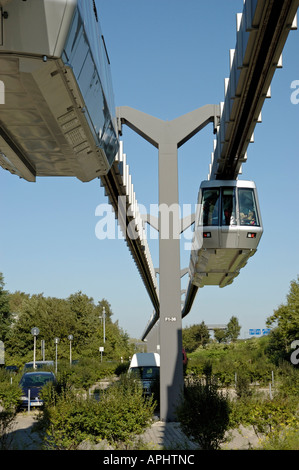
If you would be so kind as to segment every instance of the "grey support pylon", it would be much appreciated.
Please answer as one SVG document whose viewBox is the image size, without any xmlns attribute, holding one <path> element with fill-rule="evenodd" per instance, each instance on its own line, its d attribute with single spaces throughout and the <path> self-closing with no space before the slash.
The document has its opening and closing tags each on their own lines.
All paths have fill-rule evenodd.
<svg viewBox="0 0 299 470">
<path fill-rule="evenodd" d="M 165 421 L 176 421 L 175 411 L 180 399 L 183 388 L 182 334 L 181 299 L 180 239 L 181 225 L 179 206 L 178 183 L 178 148 L 186 142 L 209 123 L 213 123 L 215 132 L 220 114 L 220 108 L 216 105 L 207 105 L 171 121 L 164 121 L 129 107 L 119 107 L 116 111 L 120 133 L 122 124 L 125 124 L 153 145 L 159 150 L 159 258 L 160 332 L 160 420 Z M 172 216 L 172 223 L 170 223 L 170 212 Z"/>
</svg>

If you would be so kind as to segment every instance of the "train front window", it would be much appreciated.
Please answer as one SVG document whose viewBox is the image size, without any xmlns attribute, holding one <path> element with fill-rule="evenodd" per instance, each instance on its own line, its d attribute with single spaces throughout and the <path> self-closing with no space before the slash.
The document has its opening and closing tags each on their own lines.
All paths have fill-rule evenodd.
<svg viewBox="0 0 299 470">
<path fill-rule="evenodd" d="M 245 225 L 255 226 L 259 225 L 258 215 L 255 200 L 253 189 L 247 188 L 239 188 L 238 190 L 239 202 L 240 224 Z"/>
<path fill-rule="evenodd" d="M 205 226 L 215 226 L 219 225 L 219 210 L 218 212 L 219 204 L 219 197 L 220 193 L 219 189 L 215 188 L 216 189 L 204 189 L 202 197 L 202 224 Z"/>
<path fill-rule="evenodd" d="M 222 225 L 236 225 L 236 212 L 235 193 L 235 189 L 233 188 L 223 188 L 222 191 L 222 209 L 221 213 L 222 213 L 221 221 Z"/>
</svg>

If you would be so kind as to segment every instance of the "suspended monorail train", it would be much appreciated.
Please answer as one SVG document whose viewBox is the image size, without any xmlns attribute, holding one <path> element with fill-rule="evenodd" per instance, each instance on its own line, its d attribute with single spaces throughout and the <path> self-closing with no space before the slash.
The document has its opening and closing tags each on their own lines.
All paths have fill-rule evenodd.
<svg viewBox="0 0 299 470">
<path fill-rule="evenodd" d="M 232 283 L 234 279 L 239 273 L 241 268 L 245 266 L 248 260 L 256 251 L 263 232 L 262 222 L 255 182 L 238 180 L 229 181 L 219 180 L 202 181 L 199 191 L 197 209 L 195 220 L 194 235 L 191 253 L 189 271 L 192 284 L 198 287 L 202 287 L 206 285 L 216 285 L 224 287 Z"/>
<path fill-rule="evenodd" d="M 74 176 L 83 181 L 89 181 L 109 172 L 119 147 L 109 60 L 103 36 L 100 27 L 94 0 L 0 0 L 0 83 L 1 87 L 0 120 L 0 165 L 9 171 L 29 181 L 35 181 L 36 176 Z"/>
</svg>

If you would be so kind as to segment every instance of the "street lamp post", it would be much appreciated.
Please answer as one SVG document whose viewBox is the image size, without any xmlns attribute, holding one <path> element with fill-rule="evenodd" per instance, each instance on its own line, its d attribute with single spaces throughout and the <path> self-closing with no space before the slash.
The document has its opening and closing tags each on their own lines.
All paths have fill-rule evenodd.
<svg viewBox="0 0 299 470">
<path fill-rule="evenodd" d="M 70 367 L 72 364 L 72 346 L 71 346 L 73 338 L 73 335 L 69 335 L 68 338 L 70 342 Z"/>
<path fill-rule="evenodd" d="M 57 352 L 58 348 L 59 338 L 56 337 L 54 340 L 56 347 L 55 362 L 55 372 L 57 375 Z"/>
<path fill-rule="evenodd" d="M 103 307 L 102 312 L 102 316 L 99 316 L 100 321 L 101 319 L 101 325 L 103 321 L 103 341 L 105 344 L 105 317 L 106 319 L 105 307 Z"/>
<path fill-rule="evenodd" d="M 105 318 L 106 316 L 105 311 L 105 307 L 103 307 L 103 341 L 105 345 Z"/>
<path fill-rule="evenodd" d="M 35 370 L 36 366 L 36 337 L 39 333 L 39 329 L 36 327 L 35 327 L 31 329 L 31 333 L 34 337 L 34 344 L 33 361 L 33 367 Z"/>
<path fill-rule="evenodd" d="M 45 340 L 41 340 L 41 348 L 42 360 L 45 361 Z"/>
</svg>

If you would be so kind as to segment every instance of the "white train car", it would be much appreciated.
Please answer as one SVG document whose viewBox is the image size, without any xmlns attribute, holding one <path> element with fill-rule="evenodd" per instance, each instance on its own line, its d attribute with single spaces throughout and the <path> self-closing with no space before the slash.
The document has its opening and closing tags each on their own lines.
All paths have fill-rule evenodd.
<svg viewBox="0 0 299 470">
<path fill-rule="evenodd" d="M 0 165 L 7 170 L 29 181 L 35 181 L 36 176 L 74 176 L 83 181 L 89 181 L 108 172 L 118 150 L 118 138 L 108 56 L 93 0 L 0 0 L 0 81 L 3 99 L 0 105 Z"/>
<path fill-rule="evenodd" d="M 262 223 L 256 187 L 254 182 L 250 181 L 235 180 L 231 181 L 211 180 L 202 182 L 199 192 L 194 235 L 189 268 L 189 272 L 192 284 L 198 287 L 202 287 L 206 285 L 216 285 L 224 287 L 232 283 L 234 279 L 239 273 L 241 268 L 245 266 L 249 258 L 255 254 L 263 232 Z"/>
</svg>

